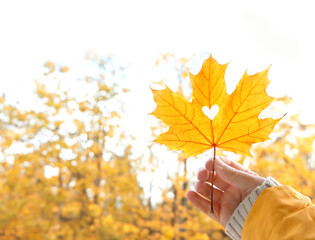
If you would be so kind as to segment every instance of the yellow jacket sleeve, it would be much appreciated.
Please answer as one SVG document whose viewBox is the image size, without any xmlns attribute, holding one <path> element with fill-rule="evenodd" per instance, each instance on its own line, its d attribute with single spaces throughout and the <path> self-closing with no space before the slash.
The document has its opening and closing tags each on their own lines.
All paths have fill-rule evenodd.
<svg viewBox="0 0 315 240">
<path fill-rule="evenodd" d="M 260 195 L 252 207 L 244 223 L 241 239 L 248 240 L 292 240 L 296 239 L 300 240 L 309 239 L 315 239 L 315 207 L 311 202 L 309 198 L 297 192 L 289 186 L 278 186 L 265 189 Z"/>
</svg>

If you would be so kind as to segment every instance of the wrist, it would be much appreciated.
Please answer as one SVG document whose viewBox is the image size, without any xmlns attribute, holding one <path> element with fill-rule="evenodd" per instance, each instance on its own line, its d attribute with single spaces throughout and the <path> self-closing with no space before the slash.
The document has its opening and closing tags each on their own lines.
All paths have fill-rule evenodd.
<svg viewBox="0 0 315 240">
<path fill-rule="evenodd" d="M 267 188 L 276 186 L 280 186 L 282 184 L 278 183 L 274 178 L 269 177 L 263 181 L 261 185 L 258 186 L 253 188 L 253 189 L 244 199 L 235 210 L 226 225 L 226 229 L 225 231 L 228 236 L 235 240 L 240 240 L 241 238 L 241 233 L 243 226 L 248 214 L 261 192 Z M 260 180 L 256 182 L 258 183 Z"/>
<path fill-rule="evenodd" d="M 242 200 L 244 200 L 252 191 L 258 187 L 262 187 L 266 183 L 268 178 L 264 178 L 257 175 L 258 176 L 254 176 L 252 182 L 252 186 L 247 188 L 246 192 L 245 190 L 244 196 Z"/>
</svg>

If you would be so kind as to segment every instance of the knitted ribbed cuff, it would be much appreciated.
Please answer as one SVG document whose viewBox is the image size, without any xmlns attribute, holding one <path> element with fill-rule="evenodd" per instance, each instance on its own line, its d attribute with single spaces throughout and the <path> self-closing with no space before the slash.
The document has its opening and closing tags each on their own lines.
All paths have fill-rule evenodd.
<svg viewBox="0 0 315 240">
<path fill-rule="evenodd" d="M 245 198 L 239 205 L 235 210 L 234 212 L 227 223 L 226 226 L 225 232 L 231 239 L 236 240 L 240 240 L 241 238 L 241 234 L 244 223 L 247 216 L 251 208 L 262 191 L 267 188 L 276 186 L 280 186 L 282 184 L 278 183 L 274 178 L 268 177 L 263 183 L 263 184 L 257 187 L 248 195 Z"/>
</svg>

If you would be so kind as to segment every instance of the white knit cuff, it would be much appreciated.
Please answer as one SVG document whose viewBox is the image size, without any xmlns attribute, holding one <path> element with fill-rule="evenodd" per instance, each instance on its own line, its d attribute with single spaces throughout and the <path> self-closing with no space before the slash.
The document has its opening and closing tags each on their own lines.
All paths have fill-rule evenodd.
<svg viewBox="0 0 315 240">
<path fill-rule="evenodd" d="M 248 195 L 245 198 L 239 205 L 235 210 L 234 212 L 227 223 L 226 226 L 225 232 L 231 239 L 236 240 L 240 240 L 241 238 L 241 234 L 244 223 L 247 216 L 251 208 L 262 191 L 267 188 L 276 186 L 280 186 L 282 184 L 278 183 L 274 178 L 268 177 L 263 183 L 263 184 L 257 187 Z"/>
</svg>

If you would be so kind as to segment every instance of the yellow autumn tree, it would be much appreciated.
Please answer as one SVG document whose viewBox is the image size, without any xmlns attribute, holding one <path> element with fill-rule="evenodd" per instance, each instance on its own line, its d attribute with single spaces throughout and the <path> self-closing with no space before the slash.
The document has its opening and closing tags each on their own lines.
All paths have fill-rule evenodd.
<svg viewBox="0 0 315 240">
<path fill-rule="evenodd" d="M 142 190 L 138 183 L 135 167 L 138 160 L 131 157 L 130 137 L 126 136 L 120 125 L 121 99 L 120 95 L 126 91 L 117 84 L 124 76 L 120 66 L 113 66 L 111 58 L 102 59 L 90 53 L 87 60 L 97 68 L 97 76 L 90 76 L 71 82 L 67 85 L 67 75 L 64 66 L 58 66 L 51 62 L 45 64 L 47 70 L 43 78 L 36 81 L 36 94 L 39 100 L 29 109 L 22 109 L 6 102 L 5 97 L 1 97 L 1 150 L 2 156 L 0 178 L 0 206 L 1 210 L 0 225 L 0 239 L 138 239 L 143 233 L 141 225 L 138 220 L 143 214 Z M 113 78 L 112 83 L 104 78 Z"/>
</svg>

